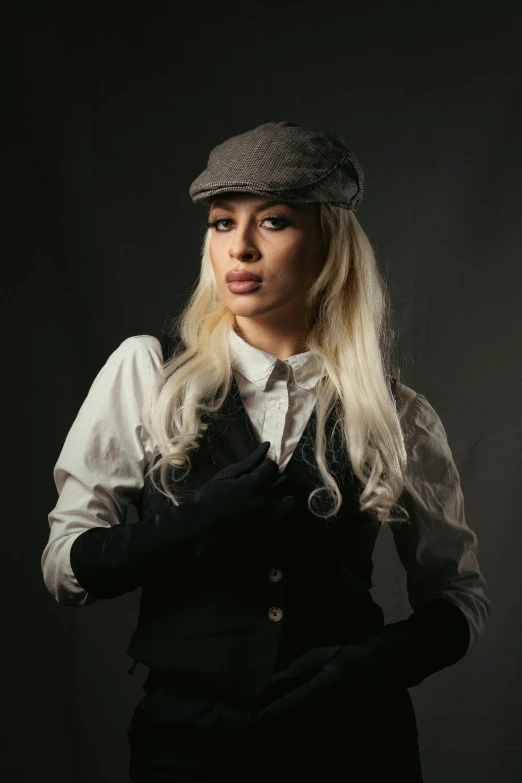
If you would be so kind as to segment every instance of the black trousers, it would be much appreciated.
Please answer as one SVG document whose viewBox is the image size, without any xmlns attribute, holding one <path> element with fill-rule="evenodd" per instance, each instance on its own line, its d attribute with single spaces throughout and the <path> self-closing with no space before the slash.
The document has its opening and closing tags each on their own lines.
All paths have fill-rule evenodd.
<svg viewBox="0 0 522 783">
<path fill-rule="evenodd" d="M 341 774 L 352 783 L 381 783 L 385 775 L 406 783 L 423 783 L 415 715 L 408 689 L 392 688 L 383 693 L 368 692 L 359 694 L 351 700 L 339 690 L 315 697 L 306 705 L 268 723 L 260 724 L 247 703 L 223 697 L 210 696 L 194 686 L 175 684 L 151 672 L 144 685 L 145 695 L 137 705 L 127 733 L 130 747 L 129 783 L 200 783 L 214 781 L 233 783 L 279 783 L 334 780 Z"/>
</svg>

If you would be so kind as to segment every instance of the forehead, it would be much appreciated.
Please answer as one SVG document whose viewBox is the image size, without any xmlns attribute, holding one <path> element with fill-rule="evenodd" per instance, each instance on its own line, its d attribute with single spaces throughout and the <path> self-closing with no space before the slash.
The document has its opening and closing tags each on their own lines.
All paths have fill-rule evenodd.
<svg viewBox="0 0 522 783">
<path fill-rule="evenodd" d="M 303 213 L 310 209 L 313 205 L 312 203 L 302 202 L 298 203 L 278 198 L 270 198 L 266 196 L 248 193 L 234 192 L 230 192 L 217 195 L 210 200 L 210 209 L 223 209 L 229 211 L 246 208 L 256 211 L 266 209 L 270 207 L 283 205 L 294 211 Z"/>
</svg>

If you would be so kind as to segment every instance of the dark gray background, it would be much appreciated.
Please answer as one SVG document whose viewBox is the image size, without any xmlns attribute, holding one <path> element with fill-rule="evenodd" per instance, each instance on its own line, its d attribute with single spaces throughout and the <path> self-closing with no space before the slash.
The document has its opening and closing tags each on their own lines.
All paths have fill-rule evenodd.
<svg viewBox="0 0 522 783">
<path fill-rule="evenodd" d="M 9 440 L 9 479 L 4 489 L 4 654 L 2 771 L 17 781 L 59 780 L 65 783 L 125 783 L 127 771 L 126 730 L 147 670 L 140 666 L 130 678 L 126 647 L 136 620 L 139 592 L 81 610 L 57 605 L 44 587 L 39 561 L 48 536 L 47 515 L 58 499 L 51 473 L 68 430 L 99 368 L 124 338 L 141 333 L 156 335 L 177 314 L 198 274 L 203 209 L 191 203 L 187 189 L 216 143 L 261 123 L 286 119 L 340 133 L 355 151 L 366 173 L 366 192 L 357 216 L 372 242 L 392 295 L 403 363 L 402 380 L 427 397 L 443 421 L 463 484 L 468 522 L 479 536 L 479 559 L 494 610 L 483 642 L 464 659 L 413 688 L 426 783 L 512 783 L 522 780 L 520 515 L 521 419 L 520 206 L 521 202 L 519 14 L 514 3 L 249 3 L 114 3 L 3 2 L 8 137 L 4 144 L 4 242 L 5 381 L 12 393 L 4 422 Z M 404 576 L 387 530 L 380 537 L 375 556 L 375 594 L 390 621 L 409 615 Z"/>
</svg>

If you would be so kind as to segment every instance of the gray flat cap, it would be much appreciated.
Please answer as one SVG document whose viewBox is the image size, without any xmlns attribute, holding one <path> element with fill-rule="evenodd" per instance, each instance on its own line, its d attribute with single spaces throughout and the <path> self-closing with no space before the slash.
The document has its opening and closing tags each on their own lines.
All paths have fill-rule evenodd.
<svg viewBox="0 0 522 783">
<path fill-rule="evenodd" d="M 190 185 L 189 194 L 193 202 L 209 201 L 214 196 L 220 193 L 237 191 L 269 196 L 287 201 L 304 202 L 327 202 L 355 212 L 363 196 L 363 171 L 355 155 L 338 135 L 316 128 L 306 128 L 289 121 L 264 123 L 251 130 L 232 137 L 213 148 L 210 154 L 207 167 Z"/>
</svg>

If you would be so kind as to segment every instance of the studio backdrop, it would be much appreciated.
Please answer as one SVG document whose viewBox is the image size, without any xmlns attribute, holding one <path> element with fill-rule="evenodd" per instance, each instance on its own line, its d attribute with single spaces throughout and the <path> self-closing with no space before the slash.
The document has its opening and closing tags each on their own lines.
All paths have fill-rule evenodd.
<svg viewBox="0 0 522 783">
<path fill-rule="evenodd" d="M 426 396 L 443 422 L 462 483 L 467 521 L 479 538 L 478 558 L 493 609 L 483 641 L 457 664 L 434 675 L 410 691 L 417 715 L 425 783 L 516 783 L 522 779 L 521 605 L 522 327 L 520 106 L 519 13 L 513 3 L 304 3 L 260 4 L 5 2 L 3 8 L 7 119 L 4 245 L 5 381 L 12 395 L 5 408 L 7 480 L 4 484 L 3 569 L 4 577 L 4 717 L 2 770 L 9 780 L 75 783 L 126 783 L 127 727 L 147 670 L 139 666 L 131 677 L 126 648 L 137 618 L 139 591 L 79 609 L 57 604 L 44 586 L 39 560 L 49 534 L 48 515 L 58 498 L 51 474 L 66 435 L 98 371 L 125 337 L 143 334 L 158 336 L 180 311 L 198 277 L 205 210 L 189 199 L 188 188 L 215 144 L 264 122 L 286 120 L 339 133 L 356 153 L 365 172 L 365 196 L 356 216 L 370 239 L 391 294 L 404 383 Z M 378 538 L 372 592 L 390 623 L 410 614 L 403 571 L 388 528 Z"/>
</svg>

